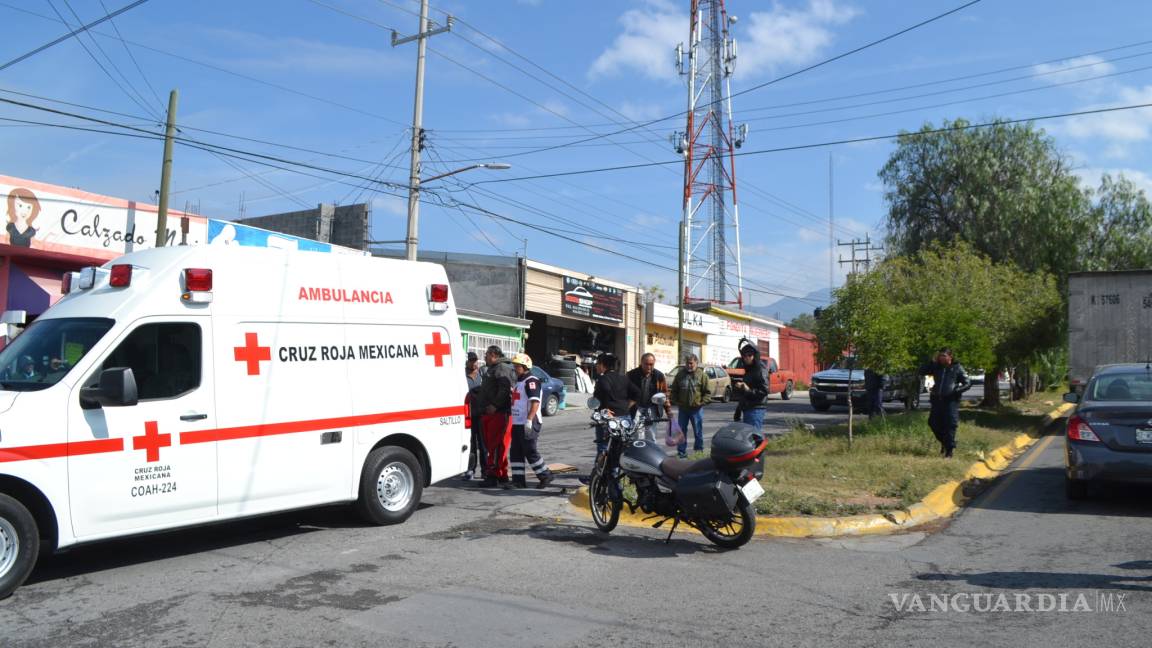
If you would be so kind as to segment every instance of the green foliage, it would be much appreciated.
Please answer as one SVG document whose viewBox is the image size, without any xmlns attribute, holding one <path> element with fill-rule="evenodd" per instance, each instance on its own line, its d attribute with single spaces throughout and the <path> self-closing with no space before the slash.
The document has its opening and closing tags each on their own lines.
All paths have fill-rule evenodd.
<svg viewBox="0 0 1152 648">
<path fill-rule="evenodd" d="M 1096 200 L 1085 216 L 1083 226 L 1079 229 L 1081 245 L 1079 251 L 1079 268 L 1083 270 L 1115 270 L 1152 268 L 1152 209 L 1143 191 L 1122 175 L 1115 179 L 1105 173 L 1095 194 Z"/>
<path fill-rule="evenodd" d="M 1026 357 L 1049 342 L 1035 332 L 1060 311 L 1061 298 L 1052 277 L 1043 273 L 1027 273 L 1009 264 L 998 264 L 961 243 L 948 247 L 934 245 L 915 255 L 885 259 L 872 273 L 852 276 L 845 286 L 834 293 L 835 302 L 825 311 L 817 326 L 822 361 L 833 361 L 843 349 L 854 348 L 862 365 L 883 373 L 902 372 L 930 358 L 934 349 L 950 346 L 958 359 L 970 367 L 996 368 L 1007 358 Z"/>
<path fill-rule="evenodd" d="M 889 204 L 888 233 L 890 250 L 912 255 L 934 244 L 965 242 L 997 263 L 1011 262 L 1028 271 L 1044 270 L 1061 276 L 1076 266 L 1077 225 L 1087 208 L 1087 199 L 1069 165 L 1050 137 L 1030 124 L 999 124 L 986 128 L 900 135 L 896 149 L 878 175 L 887 186 L 885 197 Z M 943 129 L 965 127 L 969 122 L 962 119 L 942 124 Z M 925 124 L 920 133 L 936 130 L 932 124 Z"/>
<path fill-rule="evenodd" d="M 812 313 L 801 313 L 788 322 L 787 326 L 798 330 L 811 333 L 815 331 L 816 325 L 816 320 Z"/>
<path fill-rule="evenodd" d="M 1067 348 L 1062 346 L 1035 352 L 1029 362 L 1033 371 L 1040 381 L 1040 390 L 1055 390 L 1063 385 L 1069 370 Z"/>
</svg>

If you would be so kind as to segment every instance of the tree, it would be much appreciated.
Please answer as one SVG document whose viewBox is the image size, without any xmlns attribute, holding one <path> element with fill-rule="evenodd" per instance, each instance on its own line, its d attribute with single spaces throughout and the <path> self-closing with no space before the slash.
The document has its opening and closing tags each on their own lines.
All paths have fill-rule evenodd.
<svg viewBox="0 0 1152 648">
<path fill-rule="evenodd" d="M 912 255 L 935 243 L 966 242 L 996 263 L 1012 262 L 1027 271 L 1045 270 L 1060 277 L 1076 266 L 1077 224 L 1086 210 L 1086 199 L 1070 166 L 1051 138 L 1030 124 L 996 124 L 986 128 L 959 130 L 969 124 L 966 120 L 944 121 L 941 133 L 928 123 L 919 132 L 899 135 L 896 149 L 878 175 L 886 186 L 885 198 L 890 208 L 886 224 L 890 251 Z"/>
<path fill-rule="evenodd" d="M 1062 299 L 1050 274 L 1025 272 L 1008 263 L 998 264 L 962 243 L 950 246 L 934 245 L 915 255 L 888 257 L 867 275 L 853 275 L 843 288 L 836 290 L 834 303 L 823 312 L 817 327 L 823 361 L 834 359 L 845 349 L 854 348 L 862 365 L 882 373 L 901 373 L 932 357 L 934 351 L 947 345 L 968 368 L 990 370 L 991 390 L 986 382 L 984 403 L 992 406 L 999 402 L 995 368 L 1025 359 L 1036 350 L 1050 348 L 1055 342 L 1044 334 L 1052 329 L 1046 322 L 1059 316 Z"/>
<path fill-rule="evenodd" d="M 1083 270 L 1116 270 L 1152 268 L 1152 208 L 1143 191 L 1122 175 L 1115 179 L 1105 173 L 1095 194 L 1096 200 L 1087 213 L 1084 225 L 1080 230 L 1079 268 Z"/>
<path fill-rule="evenodd" d="M 816 319 L 812 313 L 801 313 L 793 318 L 787 325 L 788 327 L 810 333 L 815 331 L 816 327 Z"/>
<path fill-rule="evenodd" d="M 645 286 L 642 284 L 638 286 L 644 296 L 644 302 L 656 302 L 663 303 L 666 296 L 664 290 L 659 286 L 654 284 L 649 286 Z"/>
</svg>

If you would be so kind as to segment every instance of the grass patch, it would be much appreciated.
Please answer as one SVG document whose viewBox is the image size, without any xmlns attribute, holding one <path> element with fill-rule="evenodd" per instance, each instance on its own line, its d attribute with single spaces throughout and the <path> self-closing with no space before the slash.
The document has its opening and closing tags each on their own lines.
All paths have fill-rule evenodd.
<svg viewBox="0 0 1152 648">
<path fill-rule="evenodd" d="M 767 452 L 765 474 L 761 482 L 767 493 L 756 502 L 758 513 L 768 515 L 838 516 L 887 511 L 906 507 L 918 501 L 938 486 L 948 481 L 961 479 L 969 466 L 990 451 L 1007 443 L 1018 434 L 1030 432 L 1036 428 L 1043 416 L 1006 408 L 991 411 L 966 408 L 961 411 L 957 450 L 953 459 L 939 457 L 939 445 L 928 428 L 926 411 L 889 416 L 854 426 L 854 444 L 848 445 L 846 424 L 810 430 L 798 425 L 788 434 L 770 443 Z"/>
</svg>

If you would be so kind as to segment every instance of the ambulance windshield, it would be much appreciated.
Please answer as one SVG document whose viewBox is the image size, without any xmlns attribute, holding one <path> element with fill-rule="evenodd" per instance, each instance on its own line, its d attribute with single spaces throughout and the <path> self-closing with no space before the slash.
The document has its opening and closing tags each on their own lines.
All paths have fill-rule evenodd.
<svg viewBox="0 0 1152 648">
<path fill-rule="evenodd" d="M 103 318 L 63 318 L 36 320 L 0 352 L 0 389 L 12 391 L 34 391 L 48 388 L 64 377 L 113 326 L 114 320 Z"/>
</svg>

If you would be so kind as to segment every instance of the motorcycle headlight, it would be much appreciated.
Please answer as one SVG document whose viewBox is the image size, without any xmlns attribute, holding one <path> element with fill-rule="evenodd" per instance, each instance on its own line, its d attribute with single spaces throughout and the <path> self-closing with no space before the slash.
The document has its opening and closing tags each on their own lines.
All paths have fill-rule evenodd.
<svg viewBox="0 0 1152 648">
<path fill-rule="evenodd" d="M 631 428 L 633 424 L 630 419 L 621 419 L 620 424 L 623 429 L 627 430 Z"/>
<path fill-rule="evenodd" d="M 591 416 L 592 420 L 597 423 L 601 422 L 603 417 L 599 411 L 593 411 L 592 415 Z"/>
<path fill-rule="evenodd" d="M 614 431 L 619 430 L 620 426 L 620 422 L 615 419 L 610 419 L 607 423 L 608 429 Z"/>
</svg>

